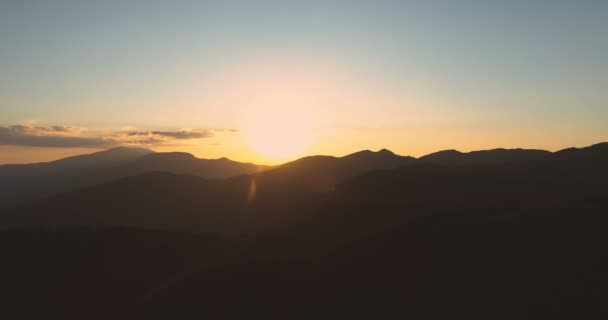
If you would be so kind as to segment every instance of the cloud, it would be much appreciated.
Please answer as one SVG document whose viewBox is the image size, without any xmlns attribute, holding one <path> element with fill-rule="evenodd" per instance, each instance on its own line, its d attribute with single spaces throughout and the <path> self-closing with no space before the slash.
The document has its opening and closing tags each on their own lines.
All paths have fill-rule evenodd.
<svg viewBox="0 0 608 320">
<path fill-rule="evenodd" d="M 104 148 L 125 145 L 156 146 L 165 145 L 175 145 L 187 140 L 213 138 L 217 132 L 236 132 L 239 130 L 233 129 L 194 129 L 174 131 L 106 131 L 102 133 L 90 134 L 91 130 L 79 127 L 63 126 L 58 125 L 54 126 L 12 125 L 10 126 L 0 126 L 0 145 L 36 146 L 37 147 L 61 147 Z"/>
<path fill-rule="evenodd" d="M 115 141 L 101 137 L 89 137 L 79 136 L 81 129 L 63 126 L 39 127 L 20 125 L 14 125 L 12 126 L 0 126 L 0 145 L 18 145 L 27 146 L 50 147 L 87 147 L 91 148 L 98 147 L 105 147 L 115 145 Z"/>
<path fill-rule="evenodd" d="M 214 136 L 214 132 L 211 130 L 183 130 L 179 131 L 136 131 L 127 133 L 130 136 L 144 136 L 153 137 L 155 136 L 171 138 L 180 140 L 195 139 L 210 138 Z"/>
<path fill-rule="evenodd" d="M 81 131 L 81 128 L 66 126 L 57 126 L 59 125 L 46 127 L 38 126 L 18 125 L 14 125 L 9 127 L 0 127 L 1 128 L 8 128 L 13 132 L 18 134 L 35 135 L 39 136 L 40 135 L 44 135 L 50 133 L 64 133 L 77 132 Z"/>
<path fill-rule="evenodd" d="M 239 132 L 239 130 L 238 129 L 226 128 L 214 128 L 213 131 L 218 132 L 230 132 L 234 133 L 235 132 Z"/>
</svg>

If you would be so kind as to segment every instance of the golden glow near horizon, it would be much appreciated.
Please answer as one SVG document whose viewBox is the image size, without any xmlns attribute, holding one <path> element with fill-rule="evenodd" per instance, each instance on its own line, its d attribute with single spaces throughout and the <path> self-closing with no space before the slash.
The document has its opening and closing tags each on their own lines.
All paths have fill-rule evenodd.
<svg viewBox="0 0 608 320">
<path fill-rule="evenodd" d="M 281 108 L 267 108 L 256 111 L 249 119 L 249 123 L 246 124 L 242 131 L 246 138 L 250 147 L 258 154 L 263 157 L 273 161 L 284 160 L 289 159 L 301 154 L 305 153 L 312 143 L 312 133 L 305 123 L 305 117 L 292 110 Z"/>
<path fill-rule="evenodd" d="M 498 148 L 528 148 L 556 150 L 573 146 L 581 147 L 608 140 L 608 73 L 606 31 L 608 27 L 608 1 L 596 1 L 595 5 L 564 4 L 554 5 L 510 1 L 496 5 L 429 5 L 397 5 L 397 0 L 385 3 L 288 1 L 283 5 L 245 1 L 227 6 L 192 0 L 176 6 L 173 2 L 149 1 L 143 10 L 139 1 L 99 1 L 99 9 L 80 1 L 4 1 L 0 7 L 0 40 L 9 44 L 0 55 L 0 164 L 47 161 L 71 155 L 92 152 L 118 145 L 138 146 L 160 151 L 180 151 L 211 159 L 224 157 L 243 162 L 278 164 L 304 156 L 321 154 L 339 156 L 365 149 L 376 150 L 386 148 L 400 154 L 418 156 L 444 149 L 475 150 Z M 200 134 L 178 134 L 183 130 L 194 130 Z M 25 125 L 33 127 L 25 131 L 12 128 Z"/>
<path fill-rule="evenodd" d="M 200 158 L 217 158 L 226 157 L 237 161 L 276 165 L 309 155 L 329 155 L 340 156 L 366 149 L 377 150 L 386 148 L 403 155 L 419 156 L 445 149 L 457 149 L 465 151 L 499 148 L 528 148 L 556 150 L 572 146 L 584 146 L 606 140 L 599 129 L 602 118 L 585 122 L 585 128 L 580 125 L 562 126 L 557 123 L 546 122 L 542 131 L 538 130 L 534 119 L 523 118 L 517 121 L 519 126 L 515 132 L 501 124 L 507 116 L 482 110 L 468 113 L 442 108 L 448 103 L 438 98 L 431 98 L 406 88 L 393 89 L 365 79 L 356 68 L 349 68 L 339 61 L 309 57 L 257 59 L 218 70 L 203 81 L 195 80 L 176 89 L 172 103 L 178 107 L 150 113 L 140 119 L 141 123 L 125 123 L 130 126 L 102 129 L 84 124 L 83 130 L 69 133 L 79 137 L 105 137 L 132 131 L 176 131 L 194 129 L 211 130 L 212 136 L 195 139 L 174 139 L 165 144 L 135 145 L 149 148 L 159 152 L 176 151 L 188 152 Z M 0 164 L 47 161 L 82 153 L 88 153 L 102 149 L 54 148 L 19 146 L 0 146 Z M 65 123 L 48 122 L 40 123 L 34 122 L 31 126 L 65 125 Z M 67 123 L 79 128 L 82 123 Z M 227 128 L 236 130 L 217 130 L 212 128 Z M 548 143 L 547 135 L 555 138 Z"/>
<path fill-rule="evenodd" d="M 327 128 L 333 128 L 339 115 L 343 121 L 355 113 L 357 105 L 353 99 L 364 100 L 355 95 L 358 79 L 337 63 L 309 57 L 274 57 L 273 59 L 263 58 L 222 70 L 212 77 L 209 82 L 199 84 L 200 86 L 213 88 L 209 94 L 193 99 L 207 105 L 213 105 L 234 108 L 235 112 L 228 121 L 235 121 L 235 127 L 239 128 L 240 141 L 233 141 L 231 153 L 239 153 L 238 157 L 254 162 L 276 164 L 320 151 L 315 148 L 320 137 L 326 136 Z"/>
</svg>

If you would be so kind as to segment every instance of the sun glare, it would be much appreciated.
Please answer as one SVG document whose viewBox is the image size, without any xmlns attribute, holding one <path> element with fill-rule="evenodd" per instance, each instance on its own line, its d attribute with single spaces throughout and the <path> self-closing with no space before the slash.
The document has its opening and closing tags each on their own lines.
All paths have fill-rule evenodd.
<svg viewBox="0 0 608 320">
<path fill-rule="evenodd" d="M 261 156 L 271 160 L 286 160 L 297 156 L 305 152 L 309 147 L 312 141 L 312 136 L 304 117 L 293 111 L 285 109 L 278 108 L 257 111 L 250 119 L 246 129 L 247 139 L 252 149 Z"/>
</svg>

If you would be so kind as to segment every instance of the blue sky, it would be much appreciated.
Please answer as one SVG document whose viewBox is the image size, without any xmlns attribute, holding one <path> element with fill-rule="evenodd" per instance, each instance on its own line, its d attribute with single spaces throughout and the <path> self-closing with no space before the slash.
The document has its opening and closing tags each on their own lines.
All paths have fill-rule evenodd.
<svg viewBox="0 0 608 320">
<path fill-rule="evenodd" d="M 309 152 L 341 154 L 358 149 L 381 147 L 371 142 L 380 140 L 399 153 L 415 154 L 446 147 L 463 149 L 512 146 L 558 148 L 573 144 L 584 145 L 608 139 L 608 61 L 608 1 L 190 1 L 57 1 L 1 1 L 0 8 L 0 126 L 34 123 L 41 126 L 64 125 L 109 130 L 126 127 L 150 130 L 167 130 L 223 128 L 241 129 L 245 125 L 239 118 L 243 105 L 215 97 L 222 89 L 239 94 L 243 89 L 216 85 L 227 74 L 240 79 L 239 67 L 263 70 L 274 63 L 286 74 L 301 75 L 290 67 L 300 65 L 339 72 L 344 86 L 333 91 L 356 91 L 357 99 L 369 103 L 349 107 L 347 98 L 327 114 L 330 105 L 307 105 L 312 117 L 331 117 L 333 121 L 311 121 L 322 142 Z M 214 144 L 226 146 L 212 151 L 203 146 L 193 152 L 205 157 L 245 146 L 233 138 L 220 138 Z M 298 96 L 282 99 L 282 108 L 289 109 Z M 412 138 L 432 134 L 426 145 Z M 453 138 L 441 131 L 461 132 Z M 488 136 L 487 140 L 472 140 L 471 136 Z M 235 157 L 256 158 L 251 155 L 234 153 Z M 350 141 L 346 145 L 338 143 L 339 138 Z M 303 90 L 301 95 L 316 95 Z M 240 86 L 251 86 L 246 80 Z"/>
</svg>

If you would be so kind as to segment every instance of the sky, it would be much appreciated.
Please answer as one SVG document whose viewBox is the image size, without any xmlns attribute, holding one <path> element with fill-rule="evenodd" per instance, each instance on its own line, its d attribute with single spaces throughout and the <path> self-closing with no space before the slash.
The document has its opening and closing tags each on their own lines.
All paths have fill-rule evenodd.
<svg viewBox="0 0 608 320">
<path fill-rule="evenodd" d="M 521 147 L 553 150 L 608 141 L 608 1 L 489 1 L 256 1 L 252 0 L 234 1 L 71 1 L 1 0 L 0 5 L 0 164 L 45 161 L 122 145 L 146 147 L 158 151 L 186 151 L 203 158 L 227 157 L 233 160 L 274 164 L 313 154 L 343 155 L 360 150 L 387 148 L 399 154 L 417 156 L 444 149 L 470 150 Z"/>
</svg>

